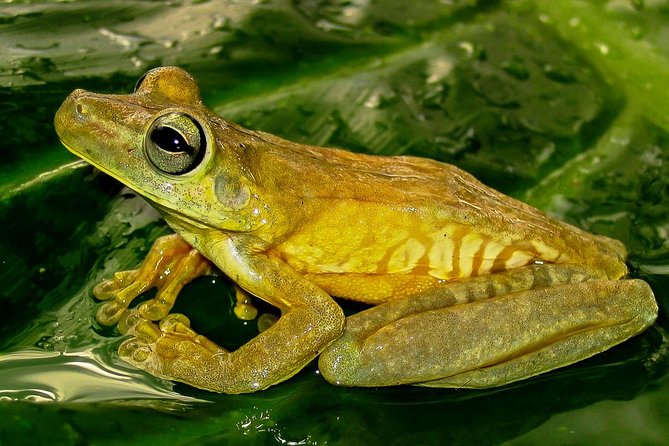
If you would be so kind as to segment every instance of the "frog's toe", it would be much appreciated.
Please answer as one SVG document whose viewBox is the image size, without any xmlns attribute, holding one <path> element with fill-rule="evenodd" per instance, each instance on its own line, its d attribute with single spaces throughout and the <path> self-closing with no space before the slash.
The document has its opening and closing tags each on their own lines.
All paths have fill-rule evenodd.
<svg viewBox="0 0 669 446">
<path fill-rule="evenodd" d="M 257 325 L 259 332 L 265 331 L 272 327 L 280 319 L 277 315 L 270 313 L 262 313 L 258 318 Z"/>
<path fill-rule="evenodd" d="M 151 349 L 148 345 L 136 338 L 132 338 L 123 342 L 119 347 L 118 352 L 120 357 L 126 361 L 134 365 L 137 365 L 145 362 L 153 353 Z"/>
<path fill-rule="evenodd" d="M 117 328 L 121 334 L 130 334 L 134 333 L 135 328 L 143 319 L 137 310 L 132 309 L 124 311 L 118 321 Z"/>
<path fill-rule="evenodd" d="M 158 344 L 154 342 L 147 343 L 137 338 L 130 338 L 122 343 L 119 347 L 118 352 L 120 358 L 124 361 L 155 376 L 168 379 L 174 379 L 173 375 L 170 371 L 175 360 L 174 354 L 167 354 L 164 347 L 161 349 L 164 353 L 158 354 Z"/>
<path fill-rule="evenodd" d="M 142 317 L 136 309 L 126 311 L 118 324 L 118 328 L 121 333 L 127 335 L 131 335 L 145 342 L 155 342 L 161 337 L 162 333 L 159 327 L 154 323 Z"/>
<path fill-rule="evenodd" d="M 190 326 L 190 321 L 185 315 L 177 313 L 168 315 L 165 319 L 160 321 L 160 328 L 163 333 L 168 336 L 172 335 L 176 338 L 187 339 L 191 340 L 200 347 L 213 354 L 217 354 L 223 351 L 219 346 L 204 336 L 197 334 Z"/>
<path fill-rule="evenodd" d="M 139 311 L 142 316 L 147 319 L 155 321 L 161 320 L 167 316 L 173 305 L 164 303 L 157 299 L 152 299 L 142 303 L 139 307 Z"/>
<path fill-rule="evenodd" d="M 233 309 L 233 311 L 236 317 L 241 320 L 248 321 L 252 320 L 256 318 L 258 314 L 258 310 L 254 306 L 251 297 L 251 295 L 239 286 L 235 284 L 236 303 Z"/>
<path fill-rule="evenodd" d="M 169 315 L 160 321 L 160 329 L 165 333 L 177 334 L 193 338 L 197 337 L 197 335 L 190 327 L 190 321 L 187 316 L 179 313 L 174 313 Z"/>
<path fill-rule="evenodd" d="M 100 305 L 97 311 L 96 316 L 96 320 L 101 324 L 107 326 L 112 326 L 118 322 L 126 311 L 127 307 L 116 300 L 111 300 Z"/>
<path fill-rule="evenodd" d="M 114 278 L 96 285 L 93 290 L 93 294 L 97 299 L 105 301 L 100 306 L 96 315 L 96 319 L 101 325 L 111 326 L 119 322 L 125 312 L 131 303 L 145 288 L 142 283 L 137 281 L 137 270 L 117 272 Z"/>
<path fill-rule="evenodd" d="M 115 298 L 119 291 L 127 287 L 131 284 L 134 283 L 138 275 L 138 270 L 129 270 L 127 271 L 120 271 L 115 273 L 113 278 L 102 282 L 96 285 L 93 289 L 93 295 L 99 300 L 109 300 Z"/>
</svg>

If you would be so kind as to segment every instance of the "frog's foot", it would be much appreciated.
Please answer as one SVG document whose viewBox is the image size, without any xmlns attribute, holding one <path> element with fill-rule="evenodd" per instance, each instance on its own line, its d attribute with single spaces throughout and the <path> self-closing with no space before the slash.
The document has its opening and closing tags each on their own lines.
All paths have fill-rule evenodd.
<svg viewBox="0 0 669 446">
<path fill-rule="evenodd" d="M 143 317 L 140 310 L 128 310 L 119 323 L 119 331 L 132 336 L 119 347 L 119 356 L 131 364 L 154 375 L 211 391 L 236 394 L 261 390 L 289 378 L 315 358 L 321 350 L 343 332 L 345 319 L 342 310 L 331 297 L 279 260 L 258 256 L 251 265 L 251 276 L 266 278 L 261 282 L 266 288 L 268 302 L 282 310 L 281 317 L 276 323 L 234 351 L 229 352 L 192 330 L 186 318 L 180 315 L 171 315 L 162 320 L 159 325 Z"/>
<path fill-rule="evenodd" d="M 233 311 L 234 314 L 239 320 L 248 321 L 255 319 L 258 315 L 258 310 L 254 307 L 252 302 L 251 295 L 244 290 L 242 288 L 235 284 L 235 290 L 236 302 Z"/>
<path fill-rule="evenodd" d="M 98 310 L 96 318 L 101 324 L 111 326 L 118 322 L 134 299 L 144 292 L 154 287 L 159 288 L 156 297 L 140 304 L 139 313 L 142 317 L 151 320 L 160 320 L 167 316 L 173 306 L 178 294 L 185 285 L 197 277 L 211 273 L 213 269 L 212 264 L 196 250 L 189 245 L 178 235 L 175 234 L 159 238 L 155 242 L 141 266 L 136 270 L 117 272 L 112 279 L 102 282 L 94 288 L 93 293 L 95 297 L 106 302 L 102 304 Z"/>
<path fill-rule="evenodd" d="M 118 326 L 121 333 L 133 336 L 120 345 L 118 351 L 120 357 L 126 362 L 155 376 L 167 379 L 189 382 L 188 378 L 193 374 L 193 370 L 198 370 L 214 361 L 216 357 L 228 352 L 205 337 L 198 334 L 190 328 L 190 322 L 185 315 L 174 313 L 169 315 L 157 324 L 141 316 L 137 310 L 131 310 L 126 312 L 119 322 Z"/>
</svg>

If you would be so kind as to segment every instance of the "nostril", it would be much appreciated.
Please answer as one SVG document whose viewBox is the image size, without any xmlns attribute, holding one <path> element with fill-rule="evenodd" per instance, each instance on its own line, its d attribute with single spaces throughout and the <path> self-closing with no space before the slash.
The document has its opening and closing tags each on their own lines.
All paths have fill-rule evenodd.
<svg viewBox="0 0 669 446">
<path fill-rule="evenodd" d="M 83 101 L 77 101 L 74 107 L 75 113 L 76 118 L 79 120 L 85 120 L 89 117 L 87 116 L 89 111 L 87 106 L 86 105 Z"/>
</svg>

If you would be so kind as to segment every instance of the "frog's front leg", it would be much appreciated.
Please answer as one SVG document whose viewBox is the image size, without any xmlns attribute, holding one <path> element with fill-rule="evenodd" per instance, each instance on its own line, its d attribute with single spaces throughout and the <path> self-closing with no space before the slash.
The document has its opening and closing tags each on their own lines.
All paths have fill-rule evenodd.
<svg viewBox="0 0 669 446">
<path fill-rule="evenodd" d="M 261 297 L 280 309 L 282 314 L 278 322 L 235 351 L 229 352 L 191 330 L 186 322 L 171 315 L 158 326 L 140 317 L 134 316 L 134 320 L 126 323 L 128 333 L 135 335 L 119 347 L 119 355 L 126 361 L 154 375 L 212 391 L 227 393 L 240 393 L 260 390 L 289 378 L 317 356 L 323 349 L 343 331 L 344 317 L 341 309 L 332 298 L 319 288 L 301 277 L 281 260 L 263 255 L 255 255 L 250 258 L 244 254 L 230 256 L 244 263 L 242 267 L 227 265 L 226 272 L 246 290 Z"/>
<path fill-rule="evenodd" d="M 405 298 L 378 306 L 348 318 L 345 334 L 324 351 L 319 360 L 320 371 L 327 380 L 336 384 L 356 386 L 375 386 L 405 384 L 418 384 L 441 387 L 462 387 L 479 388 L 499 386 L 576 362 L 603 351 L 637 334 L 653 323 L 657 315 L 657 307 L 651 288 L 641 280 L 608 280 L 577 265 L 545 265 L 528 267 L 450 284 L 422 295 Z"/>
<path fill-rule="evenodd" d="M 96 298 L 106 301 L 99 307 L 96 318 L 101 324 L 111 326 L 118 322 L 134 299 L 144 292 L 154 287 L 159 288 L 156 297 L 140 304 L 139 311 L 141 316 L 150 320 L 159 320 L 167 316 L 174 304 L 179 291 L 188 283 L 199 276 L 210 274 L 214 271 L 211 262 L 194 249 L 177 234 L 157 238 L 140 268 L 133 270 L 117 272 L 112 279 L 100 283 L 94 288 L 93 293 Z"/>
</svg>

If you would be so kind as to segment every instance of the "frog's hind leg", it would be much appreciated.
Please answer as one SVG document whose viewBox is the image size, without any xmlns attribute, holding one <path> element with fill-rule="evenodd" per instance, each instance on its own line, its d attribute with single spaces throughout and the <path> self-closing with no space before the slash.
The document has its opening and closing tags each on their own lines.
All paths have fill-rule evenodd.
<svg viewBox="0 0 669 446">
<path fill-rule="evenodd" d="M 425 294 L 386 303 L 348 318 L 345 333 L 321 354 L 319 364 L 322 375 L 331 383 L 355 386 L 376 386 L 406 384 L 419 384 L 440 387 L 463 387 L 478 388 L 499 386 L 576 362 L 603 351 L 641 332 L 656 319 L 657 307 L 650 287 L 641 280 L 614 281 L 601 278 L 582 267 L 573 265 L 544 265 L 528 267 L 448 285 Z"/>
<path fill-rule="evenodd" d="M 96 318 L 102 325 L 113 325 L 119 321 L 135 298 L 144 292 L 154 287 L 158 287 L 158 292 L 154 298 L 142 303 L 139 308 L 139 313 L 143 317 L 150 320 L 159 320 L 167 316 L 174 304 L 178 294 L 185 285 L 197 277 L 204 275 L 211 274 L 214 270 L 211 262 L 190 246 L 179 235 L 174 234 L 157 238 L 140 268 L 134 270 L 117 272 L 112 279 L 100 283 L 94 288 L 93 293 L 96 298 L 105 301 L 98 310 Z"/>
</svg>

